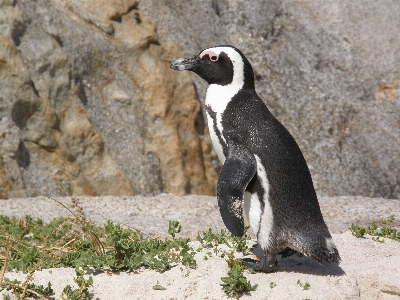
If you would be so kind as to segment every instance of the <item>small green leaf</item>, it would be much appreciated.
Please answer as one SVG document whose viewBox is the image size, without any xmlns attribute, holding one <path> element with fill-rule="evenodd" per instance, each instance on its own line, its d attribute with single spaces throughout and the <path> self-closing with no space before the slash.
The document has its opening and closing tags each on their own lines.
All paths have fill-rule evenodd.
<svg viewBox="0 0 400 300">
<path fill-rule="evenodd" d="M 309 283 L 307 282 L 306 281 L 303 287 L 303 290 L 309 290 L 311 287 Z"/>
<path fill-rule="evenodd" d="M 299 281 L 298 279 L 297 284 L 298 285 L 304 289 L 302 290 L 309 290 L 311 287 L 309 283 L 307 282 L 303 283 L 305 284 L 301 283 L 300 279 Z"/>
<path fill-rule="evenodd" d="M 182 226 L 180 225 L 178 221 L 169 221 L 169 227 L 168 232 L 172 237 L 174 239 L 176 234 L 181 232 Z"/>
<path fill-rule="evenodd" d="M 157 284 L 152 287 L 154 290 L 166 290 L 166 288 L 160 285 L 158 281 L 157 280 Z"/>
</svg>

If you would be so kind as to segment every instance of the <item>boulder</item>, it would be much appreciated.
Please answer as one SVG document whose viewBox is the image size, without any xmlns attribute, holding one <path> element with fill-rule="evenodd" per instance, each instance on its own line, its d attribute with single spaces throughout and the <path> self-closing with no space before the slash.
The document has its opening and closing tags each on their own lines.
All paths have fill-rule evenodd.
<svg viewBox="0 0 400 300">
<path fill-rule="evenodd" d="M 295 137 L 307 160 L 318 194 L 323 196 L 344 195 L 360 195 L 372 197 L 400 198 L 400 80 L 400 42 L 397 38 L 400 27 L 400 2 L 386 1 L 300 1 L 278 0 L 248 1 L 233 0 L 189 1 L 178 0 L 173 2 L 143 1 L 138 6 L 157 24 L 160 42 L 172 41 L 178 45 L 186 55 L 192 55 L 207 47 L 229 43 L 241 49 L 253 65 L 256 79 L 256 89 L 273 113 Z M 192 74 L 200 99 L 204 99 L 206 86 L 196 75 Z"/>
<path fill-rule="evenodd" d="M 190 72 L 174 72 L 168 68 L 173 58 L 194 54 L 207 47 L 222 44 L 233 44 L 242 50 L 252 63 L 255 71 L 257 91 L 277 118 L 288 128 L 302 149 L 311 171 L 319 196 L 360 195 L 371 197 L 400 198 L 400 43 L 397 37 L 400 27 L 400 3 L 384 1 L 341 1 L 337 2 L 273 0 L 251 2 L 234 0 L 187 1 L 87 0 L 56 0 L 52 1 L 4 0 L 0 2 L 0 150 L 0 198 L 32 196 L 38 194 L 61 196 L 74 194 L 101 195 L 154 195 L 164 192 L 176 194 L 214 194 L 218 171 L 221 166 L 211 146 L 204 110 L 205 82 Z"/>
<path fill-rule="evenodd" d="M 149 195 L 167 192 L 182 195 L 190 193 L 214 195 L 217 174 L 210 163 L 210 143 L 199 136 L 198 132 L 204 133 L 204 126 L 197 121 L 200 110 L 191 78 L 188 74 L 174 72 L 168 68 L 172 58 L 183 55 L 173 42 L 159 44 L 155 24 L 136 8 L 138 1 L 77 1 L 73 0 L 39 1 L 10 1 L 1 1 L 0 8 L 0 131 L 0 198 L 42 195 L 58 196 L 75 194 L 80 195 L 129 195 L 140 194 Z"/>
</svg>

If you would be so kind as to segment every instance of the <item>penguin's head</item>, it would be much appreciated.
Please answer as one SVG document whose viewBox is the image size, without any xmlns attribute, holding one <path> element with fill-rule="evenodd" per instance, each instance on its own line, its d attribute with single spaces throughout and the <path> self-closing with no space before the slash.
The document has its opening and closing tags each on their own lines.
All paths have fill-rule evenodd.
<svg viewBox="0 0 400 300">
<path fill-rule="evenodd" d="M 180 58 L 173 60 L 170 66 L 172 69 L 181 71 L 186 70 L 193 71 L 210 84 L 227 85 L 234 85 L 242 87 L 254 87 L 254 74 L 251 66 L 249 62 L 240 50 L 232 46 L 217 46 L 215 47 L 205 49 L 197 55 L 187 58 Z"/>
</svg>

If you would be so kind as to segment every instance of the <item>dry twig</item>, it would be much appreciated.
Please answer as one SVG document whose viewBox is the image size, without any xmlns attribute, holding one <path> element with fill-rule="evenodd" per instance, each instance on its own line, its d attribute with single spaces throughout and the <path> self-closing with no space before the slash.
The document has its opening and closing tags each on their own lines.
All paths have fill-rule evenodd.
<svg viewBox="0 0 400 300">
<path fill-rule="evenodd" d="M 54 300 L 54 298 L 37 292 L 31 289 L 27 288 L 26 291 L 35 295 L 40 298 L 42 297 L 42 298 L 50 300 Z M 21 290 L 25 289 L 21 286 L 20 285 L 8 282 L 1 282 L 0 285 L 2 285 L 10 287 L 14 289 L 17 289 Z"/>
<path fill-rule="evenodd" d="M 72 196 L 71 200 L 73 205 L 72 205 L 74 209 L 75 207 L 76 212 L 75 212 L 61 202 L 51 197 L 48 197 L 62 206 L 66 209 L 73 215 L 75 219 L 79 224 L 79 226 L 82 232 L 89 236 L 95 247 L 96 251 L 98 255 L 102 255 L 106 252 L 104 246 L 96 234 L 86 228 L 90 225 L 82 209 L 79 205 L 78 198 L 77 200 L 76 196 Z"/>
<path fill-rule="evenodd" d="M 6 238 L 6 246 L 5 261 L 4 265 L 0 273 L 0 283 L 4 282 L 3 281 L 4 275 L 8 267 L 8 260 L 10 248 L 9 240 L 10 238 L 8 235 Z"/>
</svg>

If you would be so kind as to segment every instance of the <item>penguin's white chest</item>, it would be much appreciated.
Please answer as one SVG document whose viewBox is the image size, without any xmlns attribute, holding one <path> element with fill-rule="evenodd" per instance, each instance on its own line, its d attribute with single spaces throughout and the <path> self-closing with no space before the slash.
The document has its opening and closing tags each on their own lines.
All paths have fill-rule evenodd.
<svg viewBox="0 0 400 300">
<path fill-rule="evenodd" d="M 228 104 L 232 99 L 236 95 L 241 88 L 237 86 L 229 85 L 223 86 L 215 84 L 211 84 L 208 88 L 205 101 L 206 106 L 208 107 L 207 112 L 207 116 L 208 124 L 210 135 L 214 149 L 218 156 L 221 163 L 225 163 L 225 157 L 223 153 L 223 147 L 222 143 L 227 144 L 225 138 L 223 134 L 224 133 L 222 121 L 224 111 L 225 111 Z"/>
<path fill-rule="evenodd" d="M 223 147 L 219 139 L 218 134 L 219 133 L 214 130 L 214 125 L 215 121 L 207 114 L 208 123 L 210 135 L 214 150 L 215 150 L 219 159 L 222 164 L 225 162 L 225 156 L 223 152 Z"/>
<path fill-rule="evenodd" d="M 271 205 L 269 201 L 269 184 L 266 171 L 264 167 L 260 158 L 256 155 L 254 155 L 256 159 L 257 165 L 257 173 L 256 175 L 261 184 L 262 191 L 260 192 L 261 200 L 256 193 L 252 194 L 248 192 L 244 192 L 244 203 L 243 207 L 245 216 L 249 223 L 253 233 L 257 235 L 258 242 L 262 249 L 267 249 L 269 245 L 269 241 L 272 230 L 273 224 L 273 214 Z"/>
</svg>

